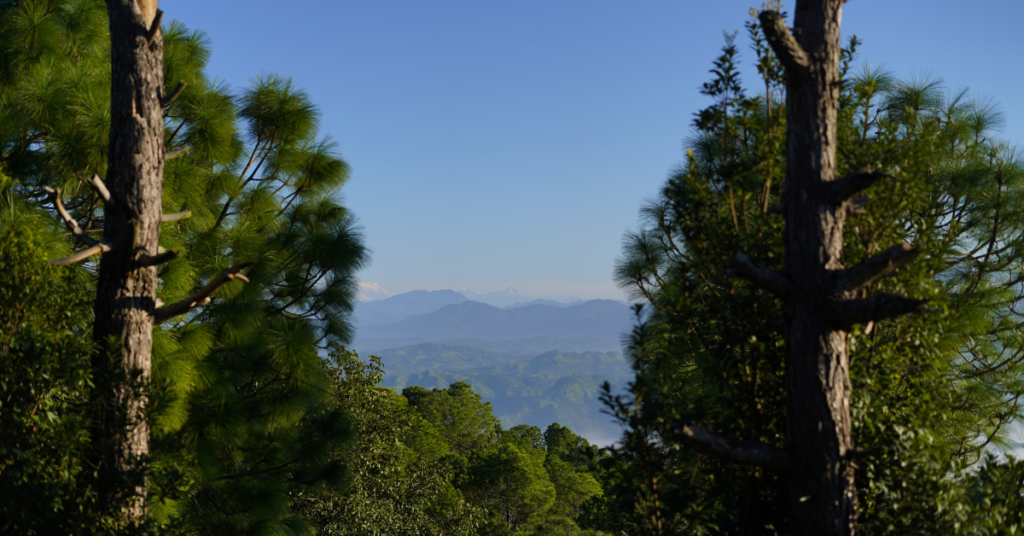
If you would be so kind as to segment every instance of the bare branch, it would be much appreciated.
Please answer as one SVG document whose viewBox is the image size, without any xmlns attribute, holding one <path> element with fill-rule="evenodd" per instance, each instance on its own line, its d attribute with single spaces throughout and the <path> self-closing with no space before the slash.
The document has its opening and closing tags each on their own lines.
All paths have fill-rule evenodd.
<svg viewBox="0 0 1024 536">
<path fill-rule="evenodd" d="M 799 78 L 803 78 L 807 75 L 810 65 L 810 58 L 806 53 L 786 26 L 785 21 L 777 11 L 765 10 L 758 15 L 764 34 L 776 55 L 785 68 L 788 75 Z"/>
<path fill-rule="evenodd" d="M 49 264 L 57 266 L 74 264 L 82 261 L 90 257 L 111 251 L 114 248 L 109 244 L 104 242 L 100 242 L 90 247 L 79 251 L 69 256 L 62 258 L 50 260 Z"/>
<path fill-rule="evenodd" d="M 924 306 L 928 300 L 919 300 L 889 293 L 883 293 L 868 298 L 840 301 L 831 303 L 827 312 L 831 321 L 840 329 L 847 330 L 858 324 L 865 324 L 898 317 L 913 313 L 923 313 L 932 311 Z"/>
<path fill-rule="evenodd" d="M 147 46 L 152 45 L 160 29 L 162 21 L 163 12 L 158 9 L 155 14 L 154 18 L 148 31 L 146 36 L 147 42 Z"/>
<path fill-rule="evenodd" d="M 171 92 L 160 99 L 160 103 L 161 107 L 166 107 L 173 103 L 180 95 L 186 87 L 187 85 L 186 81 L 181 80 Z"/>
<path fill-rule="evenodd" d="M 173 222 L 188 218 L 192 215 L 191 211 L 184 211 L 175 213 L 167 214 L 163 214 L 161 217 L 161 223 Z"/>
<path fill-rule="evenodd" d="M 111 198 L 111 191 L 106 189 L 106 185 L 101 178 L 97 174 L 93 173 L 92 178 L 89 179 L 89 184 L 103 200 L 104 203 L 111 203 L 115 202 Z"/>
<path fill-rule="evenodd" d="M 867 286 L 917 258 L 922 252 L 909 243 L 903 242 L 863 261 L 852 267 L 838 273 L 837 292 L 855 291 Z"/>
<path fill-rule="evenodd" d="M 138 254 L 136 257 L 137 266 L 142 267 L 153 266 L 165 263 L 177 258 L 178 254 L 172 250 L 168 250 L 157 254 L 158 255 L 150 255 L 143 253 Z"/>
<path fill-rule="evenodd" d="M 255 264 L 253 261 L 246 261 L 234 265 L 226 269 L 216 276 L 190 297 L 154 310 L 154 320 L 158 323 L 189 312 L 200 306 L 204 305 L 210 302 L 212 294 L 221 286 L 232 280 L 238 279 L 248 283 L 248 278 L 238 272 Z"/>
<path fill-rule="evenodd" d="M 76 220 L 72 218 L 63 205 L 59 191 L 50 187 L 45 187 L 44 190 L 51 194 L 51 200 L 60 216 L 75 237 L 87 245 L 92 246 L 96 246 L 99 242 L 86 234 L 78 224 Z"/>
<path fill-rule="evenodd" d="M 875 446 L 877 447 L 873 447 L 862 449 L 855 449 L 847 452 L 846 457 L 852 460 L 864 458 L 874 456 L 883 452 L 884 448 Z"/>
<path fill-rule="evenodd" d="M 729 270 L 732 274 L 752 282 L 757 286 L 770 292 L 783 300 L 792 294 L 792 285 L 784 275 L 774 270 L 765 267 L 753 261 L 738 250 L 732 257 Z"/>
<path fill-rule="evenodd" d="M 850 199 L 846 205 L 846 212 L 847 216 L 852 217 L 865 215 L 867 212 L 866 206 L 870 199 L 868 196 L 858 196 Z"/>
<path fill-rule="evenodd" d="M 761 467 L 772 471 L 784 476 L 793 476 L 799 474 L 802 469 L 797 459 L 785 449 L 758 442 L 741 441 L 716 434 L 690 424 L 677 424 L 673 429 L 680 442 L 701 453 L 713 456 L 730 462 Z"/>
<path fill-rule="evenodd" d="M 184 155 L 188 152 L 190 148 L 189 146 L 185 146 L 180 149 L 166 153 L 165 154 L 165 161 L 173 159 L 180 157 Z"/>
<path fill-rule="evenodd" d="M 839 205 L 859 192 L 871 186 L 883 178 L 894 178 L 890 174 L 868 168 L 861 168 L 835 180 L 822 184 L 822 201 L 834 205 Z"/>
</svg>

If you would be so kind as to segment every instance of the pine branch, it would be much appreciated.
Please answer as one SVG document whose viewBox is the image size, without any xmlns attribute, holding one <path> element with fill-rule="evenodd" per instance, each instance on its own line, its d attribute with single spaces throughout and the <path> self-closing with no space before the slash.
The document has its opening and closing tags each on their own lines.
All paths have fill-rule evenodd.
<svg viewBox="0 0 1024 536">
<path fill-rule="evenodd" d="M 86 249 L 80 250 L 69 256 L 62 258 L 50 260 L 49 264 L 57 266 L 74 264 L 83 261 L 88 258 L 97 255 L 111 251 L 114 248 L 109 244 L 104 242 L 100 242 Z"/>
<path fill-rule="evenodd" d="M 175 213 L 161 215 L 161 223 L 164 223 L 177 221 L 191 217 L 192 215 L 191 211 L 183 211 Z"/>
<path fill-rule="evenodd" d="M 212 294 L 221 286 L 232 280 L 238 279 L 244 282 L 249 282 L 248 278 L 239 272 L 244 269 L 254 265 L 254 261 L 246 261 L 234 265 L 226 269 L 212 279 L 198 291 L 186 299 L 155 309 L 153 314 L 155 322 L 159 323 L 174 317 L 188 313 L 197 308 L 210 302 Z"/>
<path fill-rule="evenodd" d="M 850 268 L 838 273 L 837 292 L 844 292 L 855 291 L 861 289 L 916 259 L 920 254 L 920 250 L 909 243 L 904 242 L 875 255 Z"/>
<path fill-rule="evenodd" d="M 729 271 L 732 275 L 738 276 L 751 282 L 757 286 L 772 293 L 781 299 L 788 298 L 793 292 L 792 286 L 788 279 L 781 273 L 763 266 L 753 261 L 738 250 L 731 259 Z"/>
<path fill-rule="evenodd" d="M 177 150 L 165 153 L 165 161 L 173 159 L 180 157 L 184 155 L 188 152 L 190 148 L 188 145 Z"/>
<path fill-rule="evenodd" d="M 158 9 L 155 14 L 154 18 L 147 33 L 146 38 L 147 42 L 147 46 L 152 45 L 160 29 L 162 21 L 163 12 Z"/>
<path fill-rule="evenodd" d="M 154 266 L 168 262 L 178 257 L 177 251 L 168 250 L 157 254 L 158 255 L 139 254 L 136 258 L 136 264 L 140 267 Z"/>
<path fill-rule="evenodd" d="M 89 183 L 97 192 L 104 201 L 106 203 L 111 203 L 111 194 L 98 174 L 94 174 L 89 181 Z"/>
<path fill-rule="evenodd" d="M 50 200 L 54 205 L 58 213 L 69 229 L 76 238 L 88 246 L 96 246 L 100 242 L 88 236 L 81 228 L 75 219 L 68 213 L 63 204 L 60 195 L 60 191 L 46 186 L 44 190 L 51 194 Z"/>
<path fill-rule="evenodd" d="M 682 443 L 696 451 L 708 455 L 730 462 L 761 467 L 772 471 L 782 476 L 794 476 L 801 472 L 801 467 L 797 459 L 785 449 L 758 442 L 741 441 L 712 433 L 691 424 L 677 424 L 674 429 L 677 439 Z"/>
<path fill-rule="evenodd" d="M 830 320 L 840 329 L 847 330 L 858 324 L 865 324 L 898 317 L 913 313 L 921 313 L 929 311 L 925 308 L 926 300 L 919 300 L 889 293 L 883 293 L 867 298 L 840 301 L 831 303 L 827 313 Z"/>
<path fill-rule="evenodd" d="M 799 78 L 805 78 L 808 73 L 811 62 L 809 57 L 786 26 L 785 21 L 777 11 L 765 10 L 758 15 L 764 34 L 776 55 L 785 68 L 787 74 L 792 77 Z"/>
<path fill-rule="evenodd" d="M 890 174 L 868 168 L 862 168 L 822 185 L 822 202 L 838 206 L 856 194 L 884 178 L 894 178 Z"/>
</svg>

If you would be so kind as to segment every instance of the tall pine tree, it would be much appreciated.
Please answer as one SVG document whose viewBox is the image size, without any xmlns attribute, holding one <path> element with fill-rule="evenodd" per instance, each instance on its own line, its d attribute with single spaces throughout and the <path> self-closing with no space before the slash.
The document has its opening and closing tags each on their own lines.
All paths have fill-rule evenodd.
<svg viewBox="0 0 1024 536">
<path fill-rule="evenodd" d="M 223 530 L 245 533 L 281 529 L 301 533 L 307 525 L 291 511 L 289 493 L 295 487 L 342 483 L 345 472 L 334 448 L 351 437 L 344 415 L 329 406 L 331 383 L 318 354 L 345 341 L 350 335 L 349 315 L 354 294 L 354 273 L 368 258 L 352 215 L 336 200 L 349 173 L 333 142 L 318 133 L 319 113 L 306 95 L 287 79 L 269 74 L 238 93 L 208 80 L 204 69 L 210 53 L 204 35 L 172 22 L 161 31 L 164 49 L 163 130 L 166 156 L 161 204 L 164 213 L 178 215 L 161 223 L 159 251 L 158 282 L 154 315 L 152 379 L 138 385 L 152 394 L 145 415 L 150 426 L 149 513 L 151 522 L 204 533 Z M 107 176 L 111 53 L 103 2 L 27 0 L 0 4 L 2 72 L 0 76 L 0 161 L 11 180 L 4 188 L 20 211 L 44 210 L 67 227 L 92 240 L 108 221 L 103 184 L 92 178 Z M 94 256 L 66 270 L 90 278 L 97 268 Z M 240 262 L 254 262 L 246 272 L 249 283 L 229 282 Z M 78 238 L 68 233 L 64 248 Z"/>
<path fill-rule="evenodd" d="M 989 530 L 990 493 L 1002 493 L 961 470 L 984 459 L 985 448 L 1004 439 L 1005 425 L 1017 417 L 1021 383 L 1021 318 L 1013 308 L 1021 297 L 1022 258 L 1017 247 L 1024 224 L 1017 207 L 1024 167 L 1011 149 L 991 138 L 1000 116 L 990 105 L 959 92 L 944 93 L 936 81 L 898 81 L 885 72 L 867 68 L 856 74 L 849 70 L 857 40 L 837 56 L 836 154 L 836 176 L 859 177 L 860 168 L 886 170 L 890 175 L 859 196 L 837 206 L 846 220 L 839 256 L 848 267 L 869 259 L 884 260 L 847 300 L 896 295 L 928 299 L 929 314 L 882 321 L 884 314 L 847 329 L 842 342 L 849 350 L 851 444 L 842 465 L 855 472 L 857 481 L 858 527 L 862 534 L 968 533 Z M 785 333 L 801 326 L 787 298 L 736 280 L 738 272 L 771 283 L 771 272 L 753 273 L 747 256 L 770 268 L 783 268 L 783 238 L 791 197 L 801 190 L 782 175 L 793 154 L 783 149 L 790 101 L 783 102 L 782 64 L 761 35 L 764 16 L 749 25 L 764 92 L 748 97 L 736 73 L 737 49 L 730 41 L 715 64 L 715 78 L 703 88 L 716 102 L 698 115 L 684 167 L 673 173 L 656 200 L 643 209 L 640 231 L 629 235 L 617 272 L 620 283 L 647 307 L 630 340 L 637 377 L 628 399 L 606 397 L 628 430 L 612 462 L 619 469 L 612 496 L 652 533 L 673 534 L 708 528 L 739 534 L 795 533 L 808 519 L 791 506 L 793 476 L 784 466 L 760 464 L 763 443 L 790 450 L 799 439 L 786 431 L 796 418 L 786 400 L 793 397 L 792 345 Z M 720 446 L 738 452 L 748 447 L 751 466 L 736 465 L 737 455 L 723 461 L 713 447 L 694 441 L 695 425 L 742 441 Z M 1020 465 L 984 466 L 990 483 L 1020 472 Z M 794 499 L 827 508 L 840 503 L 810 492 Z M 795 292 L 809 292 L 792 272 L 784 272 Z M 1011 531 L 1015 517 L 1008 516 L 1001 530 Z M 836 531 L 854 530 L 844 521 Z"/>
</svg>

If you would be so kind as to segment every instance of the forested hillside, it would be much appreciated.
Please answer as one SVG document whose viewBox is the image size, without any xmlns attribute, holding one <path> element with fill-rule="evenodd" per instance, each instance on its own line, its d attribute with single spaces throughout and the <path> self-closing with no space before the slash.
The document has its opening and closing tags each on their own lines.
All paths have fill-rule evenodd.
<svg viewBox="0 0 1024 536">
<path fill-rule="evenodd" d="M 408 386 L 444 389 L 458 382 L 465 382 L 492 406 L 495 416 L 507 426 L 524 424 L 543 428 L 553 422 L 558 422 L 600 445 L 608 445 L 617 438 L 620 428 L 606 413 L 606 409 L 599 399 L 600 387 L 605 382 L 612 384 L 618 393 L 633 374 L 627 363 L 620 353 L 565 353 L 553 351 L 528 360 L 477 368 L 433 367 L 418 373 L 386 375 L 382 385 L 400 390 Z"/>
</svg>

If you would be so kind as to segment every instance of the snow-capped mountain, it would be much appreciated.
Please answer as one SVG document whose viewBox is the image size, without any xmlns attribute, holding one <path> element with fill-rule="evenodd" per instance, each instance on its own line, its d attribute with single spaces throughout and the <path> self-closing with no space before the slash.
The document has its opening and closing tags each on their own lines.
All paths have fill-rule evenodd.
<svg viewBox="0 0 1024 536">
<path fill-rule="evenodd" d="M 378 285 L 380 284 L 369 282 L 359 282 L 357 283 L 359 290 L 357 297 L 357 302 L 369 302 L 388 298 L 392 295 Z"/>
</svg>

